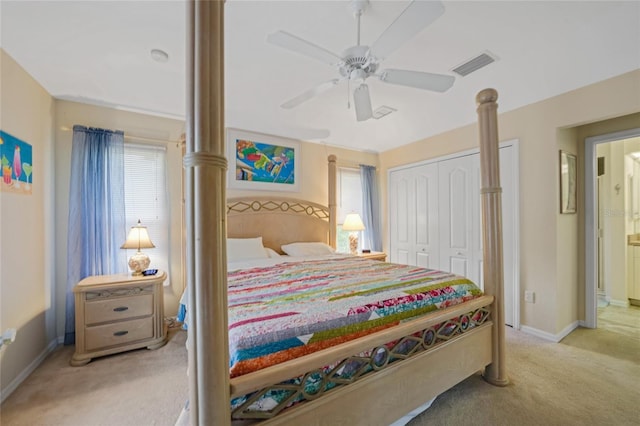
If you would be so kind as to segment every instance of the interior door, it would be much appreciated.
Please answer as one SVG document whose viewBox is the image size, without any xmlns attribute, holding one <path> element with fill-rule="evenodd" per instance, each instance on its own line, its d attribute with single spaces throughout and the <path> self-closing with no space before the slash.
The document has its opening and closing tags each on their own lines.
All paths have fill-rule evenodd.
<svg viewBox="0 0 640 426">
<path fill-rule="evenodd" d="M 410 196 L 414 191 L 415 185 L 413 175 L 413 168 L 398 170 L 390 173 L 388 189 L 389 207 L 390 245 L 390 251 L 389 256 L 391 262 L 403 264 L 414 264 L 410 262 L 414 248 L 413 237 L 413 225 L 415 222 L 415 201 Z"/>
<path fill-rule="evenodd" d="M 437 181 L 438 177 L 437 164 L 426 164 L 392 172 L 390 176 L 389 189 L 391 238 L 390 245 L 390 262 L 413 265 L 428 268 L 438 268 L 440 263 L 439 258 L 438 227 L 438 190 Z"/>
<path fill-rule="evenodd" d="M 426 268 L 437 269 L 440 264 L 439 231 L 438 226 L 438 167 L 436 163 L 433 163 L 421 166 L 416 170 L 415 177 L 415 188 L 414 197 L 416 201 L 415 242 L 414 248 L 415 256 L 415 265 Z"/>
<path fill-rule="evenodd" d="M 477 283 L 481 283 L 479 272 L 474 266 L 478 242 L 475 235 L 479 234 L 477 228 L 479 211 L 478 204 L 474 202 L 473 192 L 478 192 L 477 172 L 474 168 L 474 155 L 465 156 L 438 162 L 439 202 L 440 269 L 465 276 Z"/>
</svg>

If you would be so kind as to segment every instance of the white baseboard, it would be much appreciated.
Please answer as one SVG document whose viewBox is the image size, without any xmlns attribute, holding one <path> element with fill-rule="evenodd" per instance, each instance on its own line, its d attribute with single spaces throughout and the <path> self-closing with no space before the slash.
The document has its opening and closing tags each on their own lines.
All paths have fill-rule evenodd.
<svg viewBox="0 0 640 426">
<path fill-rule="evenodd" d="M 53 338 L 46 348 L 41 352 L 39 356 L 35 359 L 13 380 L 9 384 L 6 388 L 0 390 L 0 403 L 4 402 L 17 388 L 45 359 L 58 345 L 58 338 Z"/>
<path fill-rule="evenodd" d="M 610 299 L 609 302 L 610 305 L 620 307 L 628 308 L 630 305 L 629 301 L 628 300 L 624 300 Z"/>
<path fill-rule="evenodd" d="M 549 333 L 532 327 L 521 325 L 521 330 L 527 333 L 543 339 L 557 343 L 561 341 L 565 337 L 578 327 L 581 323 L 579 321 L 575 321 L 556 334 Z"/>
</svg>

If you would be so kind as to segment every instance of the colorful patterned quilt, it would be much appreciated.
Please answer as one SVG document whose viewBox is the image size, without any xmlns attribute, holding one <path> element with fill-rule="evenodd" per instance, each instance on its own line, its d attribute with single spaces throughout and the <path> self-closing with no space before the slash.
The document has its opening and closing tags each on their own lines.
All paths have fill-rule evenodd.
<svg viewBox="0 0 640 426">
<path fill-rule="evenodd" d="M 242 375 L 387 328 L 434 310 L 461 303 L 482 295 L 481 290 L 466 278 L 444 272 L 353 257 L 338 257 L 329 259 L 282 263 L 272 266 L 236 270 L 228 274 L 230 369 L 231 378 Z"/>
</svg>

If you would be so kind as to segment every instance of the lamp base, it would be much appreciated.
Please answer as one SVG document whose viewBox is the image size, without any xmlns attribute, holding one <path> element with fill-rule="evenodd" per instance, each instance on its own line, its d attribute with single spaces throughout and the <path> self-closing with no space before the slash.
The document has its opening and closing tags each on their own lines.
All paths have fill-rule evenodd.
<svg viewBox="0 0 640 426">
<path fill-rule="evenodd" d="M 142 272 L 147 269 L 150 263 L 149 257 L 145 254 L 139 251 L 132 256 L 129 260 L 128 264 L 133 276 L 138 276 L 142 275 Z"/>
<path fill-rule="evenodd" d="M 349 241 L 350 253 L 353 255 L 357 255 L 358 251 L 358 237 L 357 233 L 353 232 L 349 234 Z"/>
</svg>

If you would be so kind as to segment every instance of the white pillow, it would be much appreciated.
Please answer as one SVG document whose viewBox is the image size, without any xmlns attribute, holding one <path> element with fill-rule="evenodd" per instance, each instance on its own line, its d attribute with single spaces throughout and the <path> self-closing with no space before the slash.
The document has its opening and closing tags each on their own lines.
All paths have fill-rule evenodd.
<svg viewBox="0 0 640 426">
<path fill-rule="evenodd" d="M 298 257 L 325 255 L 335 254 L 335 250 L 326 243 L 318 242 L 298 242 L 280 246 L 282 251 L 291 256 Z"/>
<path fill-rule="evenodd" d="M 274 250 L 270 248 L 265 247 L 265 250 L 269 258 L 277 258 L 282 256 Z"/>
<path fill-rule="evenodd" d="M 253 259 L 268 258 L 268 255 L 262 243 L 262 237 L 258 237 L 254 238 L 227 238 L 227 261 L 232 262 Z"/>
</svg>

